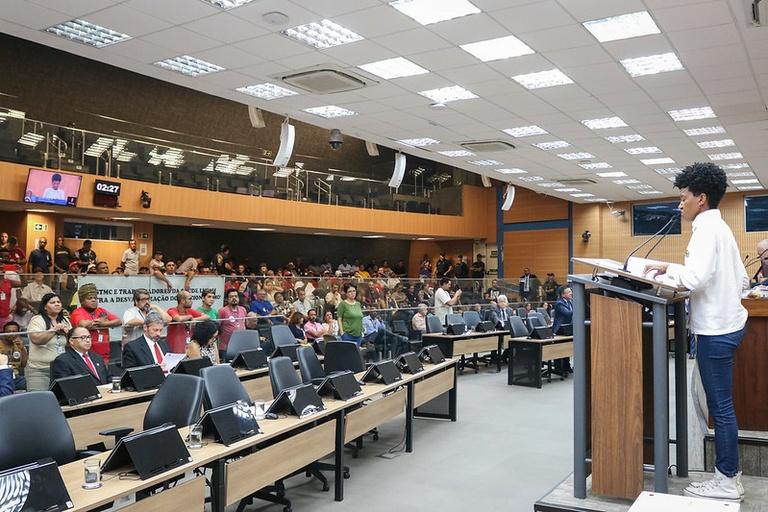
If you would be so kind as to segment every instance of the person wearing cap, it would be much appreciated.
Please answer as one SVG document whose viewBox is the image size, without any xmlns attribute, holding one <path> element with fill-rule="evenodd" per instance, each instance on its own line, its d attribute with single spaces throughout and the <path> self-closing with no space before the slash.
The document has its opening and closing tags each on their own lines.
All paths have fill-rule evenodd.
<svg viewBox="0 0 768 512">
<path fill-rule="evenodd" d="M 71 324 L 63 307 L 60 297 L 53 292 L 44 296 L 41 301 L 38 310 L 39 314 L 31 319 L 28 328 L 28 335 L 30 343 L 28 364 L 25 373 L 28 391 L 47 390 L 50 384 L 50 363 L 59 355 L 63 353 L 67 342 L 67 335 L 71 329 Z"/>
<path fill-rule="evenodd" d="M 79 287 L 78 292 L 80 306 L 72 312 L 70 320 L 74 327 L 84 327 L 90 331 L 91 345 L 88 349 L 99 355 L 109 365 L 110 343 L 109 329 L 123 325 L 121 319 L 98 304 L 98 290 L 94 283 L 86 283 Z"/>
<path fill-rule="evenodd" d="M 49 199 L 62 201 L 66 201 L 67 197 L 66 192 L 62 189 L 60 187 L 62 181 L 62 177 L 60 174 L 56 173 L 51 176 L 51 186 L 45 189 L 42 197 L 45 199 Z"/>
</svg>

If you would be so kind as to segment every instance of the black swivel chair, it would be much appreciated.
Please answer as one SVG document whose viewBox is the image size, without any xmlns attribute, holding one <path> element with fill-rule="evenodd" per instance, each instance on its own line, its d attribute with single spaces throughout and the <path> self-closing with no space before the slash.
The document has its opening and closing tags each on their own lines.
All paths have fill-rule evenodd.
<svg viewBox="0 0 768 512">
<path fill-rule="evenodd" d="M 326 373 L 330 373 L 336 371 L 343 371 L 348 370 L 358 374 L 366 369 L 359 349 L 354 342 L 344 341 L 327 343 L 324 361 L 324 368 Z"/>
<path fill-rule="evenodd" d="M 70 427 L 54 394 L 48 391 L 42 391 L 10 395 L 0 399 L 0 471 L 31 463 L 50 457 L 54 459 L 59 466 L 72 462 L 78 459 L 92 456 L 100 452 L 94 451 L 77 451 Z"/>
<path fill-rule="evenodd" d="M 394 351 L 391 355 L 396 356 L 408 351 L 412 351 L 418 348 L 421 343 L 421 339 L 413 339 L 412 333 L 405 320 L 397 319 L 392 321 L 392 332 L 408 339 L 407 343 L 398 339 Z"/>
<path fill-rule="evenodd" d="M 286 346 L 297 346 L 298 344 L 297 339 L 296 339 L 288 326 L 284 324 L 278 324 L 271 327 L 272 340 L 275 349 Z"/>
<path fill-rule="evenodd" d="M 439 318 L 435 315 L 427 315 L 427 332 L 432 333 L 443 333 L 444 331 L 442 323 Z"/>
<path fill-rule="evenodd" d="M 542 307 L 538 307 L 536 311 L 541 315 L 548 324 L 551 323 L 551 316 L 547 310 L 548 309 L 546 309 Z"/>
<path fill-rule="evenodd" d="M 510 326 L 511 333 L 513 337 L 526 337 L 529 333 L 528 328 L 523 321 L 519 316 L 513 316 L 509 318 Z"/>
<path fill-rule="evenodd" d="M 207 410 L 231 404 L 240 400 L 252 406 L 251 399 L 231 366 L 223 365 L 218 365 L 200 369 L 200 376 L 203 380 L 205 389 L 204 398 L 204 408 Z M 241 512 L 256 498 L 273 503 L 280 504 L 289 510 L 291 506 L 291 502 L 285 498 L 285 488 L 282 480 L 278 480 L 273 486 L 266 487 L 242 499 L 238 505 L 237 512 Z"/>
<path fill-rule="evenodd" d="M 311 383 L 318 386 L 325 378 L 326 374 L 319 360 L 315 351 L 312 347 L 300 347 L 297 351 L 298 362 L 302 381 L 305 383 Z"/>
<path fill-rule="evenodd" d="M 464 319 L 461 314 L 454 313 L 450 313 L 446 315 L 446 325 L 450 325 L 455 324 L 464 323 Z"/>
<path fill-rule="evenodd" d="M 179 428 L 194 424 L 199 420 L 203 400 L 204 384 L 202 379 L 196 376 L 183 374 L 169 374 L 151 401 L 144 415 L 143 426 L 144 430 L 171 423 Z M 123 427 L 118 427 L 99 432 L 102 436 L 113 436 L 116 444 L 119 439 L 133 432 L 133 428 Z"/>
<path fill-rule="evenodd" d="M 239 330 L 232 332 L 226 352 L 226 357 L 227 361 L 233 361 L 240 352 L 261 348 L 260 332 L 253 330 Z"/>
</svg>

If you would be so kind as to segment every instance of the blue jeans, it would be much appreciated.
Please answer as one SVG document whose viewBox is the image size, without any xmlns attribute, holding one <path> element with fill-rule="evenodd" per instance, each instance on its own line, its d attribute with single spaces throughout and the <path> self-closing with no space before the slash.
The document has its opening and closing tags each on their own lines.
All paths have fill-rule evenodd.
<svg viewBox="0 0 768 512">
<path fill-rule="evenodd" d="M 737 475 L 739 462 L 738 453 L 738 427 L 733 402 L 733 367 L 734 353 L 744 337 L 745 327 L 740 330 L 728 334 L 711 336 L 698 335 L 696 355 L 710 415 L 714 421 L 716 458 L 715 467 L 728 478 Z"/>
<path fill-rule="evenodd" d="M 353 336 L 349 334 L 345 333 L 341 336 L 341 341 L 350 341 L 355 342 L 358 347 L 360 347 L 363 341 L 363 337 L 361 336 Z"/>
</svg>

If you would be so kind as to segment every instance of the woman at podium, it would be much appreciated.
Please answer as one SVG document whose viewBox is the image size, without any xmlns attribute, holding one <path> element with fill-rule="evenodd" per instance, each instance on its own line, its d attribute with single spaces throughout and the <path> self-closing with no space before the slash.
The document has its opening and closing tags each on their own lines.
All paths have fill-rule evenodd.
<svg viewBox="0 0 768 512">
<path fill-rule="evenodd" d="M 684 265 L 657 264 L 648 266 L 645 271 L 656 270 L 658 275 L 664 274 L 678 285 L 690 290 L 689 327 L 697 342 L 696 356 L 710 414 L 714 420 L 716 457 L 714 479 L 704 482 L 695 482 L 686 487 L 685 493 L 690 496 L 739 502 L 743 500 L 744 490 L 741 484 L 737 446 L 738 427 L 733 404 L 733 366 L 734 352 L 743 339 L 748 313 L 741 303 L 741 291 L 749 287 L 749 281 L 733 234 L 717 207 L 727 188 L 727 179 L 723 170 L 712 163 L 696 163 L 687 167 L 676 177 L 674 186 L 680 190 L 680 208 L 683 219 L 692 223 L 692 234 L 685 253 Z"/>
</svg>

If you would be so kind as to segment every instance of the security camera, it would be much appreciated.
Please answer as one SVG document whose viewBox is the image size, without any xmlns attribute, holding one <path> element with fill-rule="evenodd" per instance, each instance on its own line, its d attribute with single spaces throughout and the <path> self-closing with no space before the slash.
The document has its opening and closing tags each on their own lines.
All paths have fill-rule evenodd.
<svg viewBox="0 0 768 512">
<path fill-rule="evenodd" d="M 331 129 L 328 142 L 333 150 L 338 150 L 343 144 L 344 140 L 342 135 L 339 129 Z"/>
<path fill-rule="evenodd" d="M 142 190 L 140 197 L 140 203 L 142 207 L 143 208 L 148 209 L 152 206 L 151 205 L 152 200 L 148 192 Z"/>
<path fill-rule="evenodd" d="M 581 235 L 583 242 L 588 243 L 591 236 L 591 234 L 589 230 L 585 230 Z"/>
</svg>

